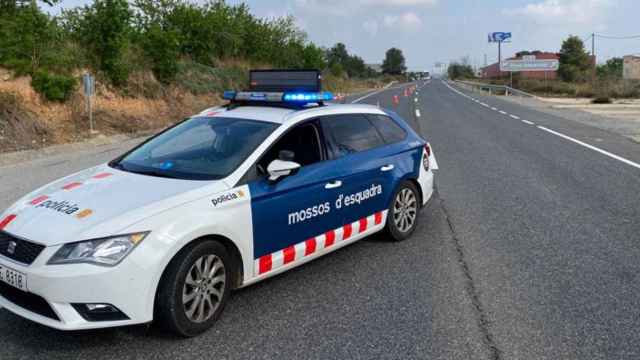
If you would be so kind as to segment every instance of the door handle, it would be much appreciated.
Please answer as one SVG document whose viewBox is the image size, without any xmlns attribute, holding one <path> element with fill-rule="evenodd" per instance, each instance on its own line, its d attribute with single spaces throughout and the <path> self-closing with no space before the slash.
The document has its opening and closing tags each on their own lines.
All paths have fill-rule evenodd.
<svg viewBox="0 0 640 360">
<path fill-rule="evenodd" d="M 384 172 L 390 171 L 394 169 L 394 165 L 393 164 L 389 164 L 384 166 L 383 166 L 379 169 Z"/>
<path fill-rule="evenodd" d="M 342 186 L 342 182 L 339 180 L 335 180 L 337 181 L 330 182 L 325 185 L 325 189 L 331 189 L 338 188 Z"/>
</svg>

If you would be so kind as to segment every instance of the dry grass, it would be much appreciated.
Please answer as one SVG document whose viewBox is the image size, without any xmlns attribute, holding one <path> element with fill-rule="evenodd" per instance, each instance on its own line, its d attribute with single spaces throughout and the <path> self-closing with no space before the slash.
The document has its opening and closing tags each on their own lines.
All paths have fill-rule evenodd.
<svg viewBox="0 0 640 360">
<path fill-rule="evenodd" d="M 64 104 L 44 101 L 31 87 L 29 77 L 20 77 L 14 79 L 0 80 L 0 151 L 4 152 L 43 147 L 49 145 L 79 141 L 87 138 L 89 134 L 89 119 L 81 89 L 77 89 L 69 101 Z M 93 107 L 95 129 L 105 135 L 136 132 L 159 129 L 210 106 L 220 104 L 221 100 L 217 95 L 211 94 L 194 95 L 175 87 L 161 87 L 157 94 L 150 97 L 124 95 L 105 86 L 97 85 L 97 94 L 94 98 Z M 144 79 L 147 84 L 154 82 Z M 148 76 L 137 74 L 140 77 Z"/>
<path fill-rule="evenodd" d="M 220 62 L 216 68 L 185 62 L 181 64 L 182 70 L 175 85 L 165 86 L 159 83 L 150 71 L 131 74 L 128 84 L 124 89 L 113 89 L 97 79 L 93 107 L 95 130 L 104 135 L 142 132 L 159 129 L 209 107 L 222 104 L 221 93 L 224 89 L 243 88 L 247 82 L 248 69 L 272 68 L 266 64 L 253 64 L 238 60 L 226 60 Z M 0 152 L 38 148 L 51 145 L 86 140 L 89 135 L 89 119 L 84 97 L 80 86 L 66 103 L 46 102 L 32 89 L 30 77 L 12 78 L 10 72 L 0 69 Z M 395 79 L 385 78 L 370 80 L 350 79 L 327 76 L 323 80 L 324 88 L 337 94 L 347 94 L 381 87 Z M 77 71 L 74 75 L 80 77 L 84 71 Z"/>
</svg>

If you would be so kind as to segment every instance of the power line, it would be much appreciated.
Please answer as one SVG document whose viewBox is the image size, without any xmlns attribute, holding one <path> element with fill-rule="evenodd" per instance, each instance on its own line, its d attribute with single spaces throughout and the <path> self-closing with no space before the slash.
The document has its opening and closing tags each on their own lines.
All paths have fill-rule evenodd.
<svg viewBox="0 0 640 360">
<path fill-rule="evenodd" d="M 596 37 L 605 39 L 620 40 L 640 39 L 640 35 L 624 36 L 614 36 L 598 34 L 595 34 Z"/>
</svg>

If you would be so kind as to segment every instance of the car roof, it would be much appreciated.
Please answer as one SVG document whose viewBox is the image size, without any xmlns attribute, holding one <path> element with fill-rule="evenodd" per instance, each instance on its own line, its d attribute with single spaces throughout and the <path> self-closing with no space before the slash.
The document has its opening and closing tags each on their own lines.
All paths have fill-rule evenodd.
<svg viewBox="0 0 640 360">
<path fill-rule="evenodd" d="M 320 106 L 305 108 L 292 108 L 272 106 L 240 106 L 228 108 L 223 107 L 213 108 L 205 110 L 196 116 L 221 116 L 229 118 L 247 119 L 252 120 L 265 121 L 280 124 L 289 124 L 304 120 L 315 116 L 341 114 L 358 113 L 385 114 L 383 110 L 376 106 L 361 104 L 338 104 L 330 103 L 325 106 Z"/>
</svg>

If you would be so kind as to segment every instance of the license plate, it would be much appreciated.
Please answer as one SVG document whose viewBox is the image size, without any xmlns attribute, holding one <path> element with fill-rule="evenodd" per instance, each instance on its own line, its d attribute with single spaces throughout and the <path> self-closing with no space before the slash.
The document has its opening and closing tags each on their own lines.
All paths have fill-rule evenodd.
<svg viewBox="0 0 640 360">
<path fill-rule="evenodd" d="M 27 276 L 24 274 L 0 264 L 0 281 L 1 281 L 19 289 L 27 292 Z"/>
</svg>

